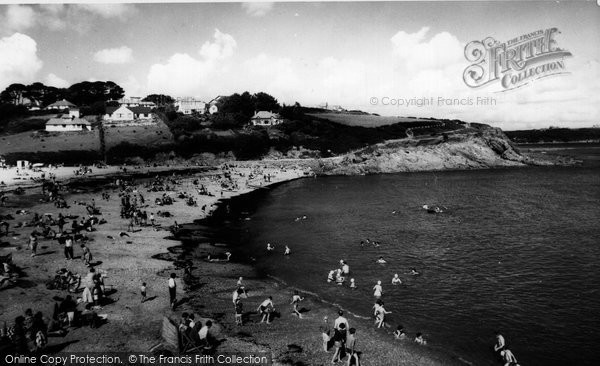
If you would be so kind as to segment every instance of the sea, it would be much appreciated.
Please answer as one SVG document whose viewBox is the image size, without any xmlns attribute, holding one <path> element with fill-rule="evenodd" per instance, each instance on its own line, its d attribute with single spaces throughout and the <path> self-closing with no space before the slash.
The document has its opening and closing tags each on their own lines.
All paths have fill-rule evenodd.
<svg viewBox="0 0 600 366">
<path fill-rule="evenodd" d="M 235 257 L 253 262 L 261 275 L 271 277 L 297 288 L 321 301 L 340 307 L 356 318 L 372 318 L 373 288 L 377 281 L 382 281 L 384 293 L 382 298 L 388 311 L 389 333 L 401 324 L 410 337 L 421 331 L 431 348 L 472 365 L 498 365 L 491 350 L 495 340 L 494 331 L 499 330 L 522 366 L 596 365 L 598 356 L 597 346 L 600 342 L 600 144 L 525 145 L 520 148 L 545 154 L 567 156 L 580 160 L 581 165 L 569 167 L 536 167 L 308 178 L 292 181 L 236 198 L 223 204 L 216 218 L 222 239 L 234 247 Z M 357 288 L 327 282 L 328 271 L 339 268 L 341 258 L 348 263 Z M 422 208 L 425 204 L 439 206 L 443 213 L 430 213 Z M 391 285 L 393 274 L 399 274 L 402 285 Z M 275 252 L 266 252 L 267 242 L 275 246 Z M 291 250 L 291 256 L 282 255 L 286 244 Z M 386 264 L 376 263 L 381 256 Z M 419 275 L 409 274 L 414 267 Z M 362 244 L 368 240 L 379 245 Z"/>
</svg>

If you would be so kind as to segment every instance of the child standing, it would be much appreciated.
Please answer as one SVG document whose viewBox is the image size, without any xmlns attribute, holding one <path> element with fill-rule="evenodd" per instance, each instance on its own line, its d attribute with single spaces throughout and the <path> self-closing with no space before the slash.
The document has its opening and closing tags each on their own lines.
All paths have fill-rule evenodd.
<svg viewBox="0 0 600 366">
<path fill-rule="evenodd" d="M 243 305 L 240 299 L 238 298 L 237 297 L 235 304 L 235 315 L 236 325 L 242 326 L 243 324 L 242 318 L 243 310 Z"/>
<path fill-rule="evenodd" d="M 141 296 L 141 303 L 145 302 L 146 300 L 146 284 L 147 283 L 143 282 L 140 288 Z"/>
<path fill-rule="evenodd" d="M 297 290 L 296 290 L 292 298 L 291 304 L 293 304 L 293 313 L 297 315 L 301 320 L 302 318 L 302 316 L 298 309 L 298 305 L 300 301 L 304 300 L 304 298 L 300 297 Z"/>
</svg>

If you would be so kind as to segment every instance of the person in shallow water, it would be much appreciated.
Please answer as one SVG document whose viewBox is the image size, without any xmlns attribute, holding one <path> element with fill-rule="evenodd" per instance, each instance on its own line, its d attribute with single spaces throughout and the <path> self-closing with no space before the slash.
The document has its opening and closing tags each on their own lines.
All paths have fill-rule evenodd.
<svg viewBox="0 0 600 366">
<path fill-rule="evenodd" d="M 290 249 L 286 244 L 285 248 L 284 255 L 289 255 L 291 254 L 291 250 Z"/>
<path fill-rule="evenodd" d="M 275 247 L 270 244 L 272 243 L 267 243 L 267 251 L 269 252 L 274 251 Z"/>
<path fill-rule="evenodd" d="M 391 282 L 392 282 L 393 285 L 397 285 L 402 284 L 402 283 L 401 279 L 400 279 L 398 274 L 395 274 Z"/>
<path fill-rule="evenodd" d="M 331 270 L 328 275 L 327 282 L 330 283 L 334 281 L 335 280 L 335 276 L 336 272 L 335 270 Z"/>
<path fill-rule="evenodd" d="M 350 288 L 352 289 L 356 289 L 356 286 L 354 278 L 351 278 L 350 281 Z"/>
<path fill-rule="evenodd" d="M 420 273 L 414 268 L 412 268 L 410 274 L 413 275 L 419 275 Z"/>
<path fill-rule="evenodd" d="M 382 296 L 383 290 L 381 285 L 381 281 L 379 280 L 375 286 L 373 288 L 374 292 L 374 296 L 378 298 Z"/>
<path fill-rule="evenodd" d="M 388 263 L 384 260 L 383 256 L 380 256 L 378 260 L 376 262 L 379 264 L 383 264 Z"/>
</svg>

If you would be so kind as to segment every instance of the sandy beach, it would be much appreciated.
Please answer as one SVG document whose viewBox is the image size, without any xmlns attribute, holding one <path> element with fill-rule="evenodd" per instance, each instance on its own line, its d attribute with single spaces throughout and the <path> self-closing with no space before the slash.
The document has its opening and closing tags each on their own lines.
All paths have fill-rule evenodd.
<svg viewBox="0 0 600 366">
<path fill-rule="evenodd" d="M 106 223 L 94 226 L 94 231 L 86 233 L 95 268 L 106 275 L 104 282 L 108 295 L 104 304 L 95 311 L 108 320 L 100 328 L 78 327 L 69 328 L 65 337 L 49 337 L 49 349 L 53 351 L 133 351 L 146 352 L 159 344 L 162 319 L 165 315 L 177 322 L 183 312 L 193 313 L 203 322 L 210 318 L 214 322 L 213 331 L 222 341 L 216 352 L 270 352 L 277 364 L 323 364 L 331 362 L 332 350 L 324 353 L 319 328 L 326 314 L 332 324 L 338 310 L 309 297 L 301 305 L 312 310 L 301 320 L 291 313 L 289 302 L 293 290 L 273 280 L 258 277 L 252 266 L 241 263 L 234 252 L 230 262 L 203 262 L 192 271 L 194 281 L 183 283 L 184 271 L 177 261 L 180 242 L 168 239 L 171 234 L 168 228 L 176 222 L 181 224 L 208 217 L 220 201 L 271 185 L 312 175 L 309 170 L 295 166 L 261 162 L 235 162 L 204 173 L 169 174 L 168 179 L 169 191 L 150 192 L 139 179 L 130 187 L 133 193 L 143 194 L 146 203 L 142 208 L 155 216 L 155 226 L 137 226 L 128 232 L 129 221 L 120 217 L 120 189 L 113 184 L 98 186 L 88 183 L 82 187 L 75 179 L 63 193 L 69 207 L 58 209 L 50 202 L 41 202 L 41 186 L 29 187 L 24 195 L 9 194 L 9 199 L 0 211 L 4 215 L 11 214 L 9 235 L 1 237 L 0 255 L 12 254 L 13 263 L 21 268 L 23 275 L 16 284 L 0 290 L 0 320 L 9 326 L 30 307 L 35 312 L 42 311 L 45 317 L 51 316 L 55 303 L 60 302 L 68 293 L 63 290 L 48 290 L 45 285 L 61 267 L 84 276 L 89 271 L 81 258 L 81 249 L 75 244 L 75 260 L 66 260 L 61 245 L 55 240 L 40 238 L 37 254 L 34 258 L 27 248 L 28 238 L 34 227 L 15 228 L 19 222 L 31 222 L 34 213 L 86 217 L 86 207 L 93 199 Z M 370 320 L 350 319 L 352 326 L 357 328 L 359 350 L 365 365 L 389 365 L 390 360 L 397 360 L 397 364 L 433 365 L 458 363 L 426 347 L 418 347 L 410 341 L 394 341 L 391 330 L 376 330 Z M 239 276 L 243 277 L 250 296 L 243 299 L 246 321 L 244 326 L 236 326 L 231 296 Z M 255 309 L 269 294 L 282 315 L 271 324 L 261 324 Z M 171 273 L 177 273 L 179 306 L 173 311 L 169 306 L 167 279 Z M 216 258 L 229 249 L 207 244 L 198 245 L 196 252 Z M 173 204 L 161 207 L 154 202 L 165 194 L 173 198 Z M 148 301 L 141 303 L 139 289 L 142 282 L 147 282 Z M 178 198 L 179 192 L 188 192 L 196 202 L 196 206 L 188 206 L 185 199 Z M 64 168 L 64 175 L 56 174 L 57 179 L 72 177 L 73 168 Z M 118 173 L 120 168 L 102 169 L 103 177 Z M 209 195 L 199 195 L 197 189 L 203 185 Z M 168 211 L 171 217 L 159 217 L 158 211 Z M 103 200 L 101 194 L 106 192 L 111 198 Z M 16 214 L 17 210 L 26 210 L 28 214 Z M 164 166 L 151 172 L 165 171 Z M 78 304 L 78 311 L 83 310 L 83 304 Z M 72 295 L 81 298 L 81 292 Z"/>
</svg>

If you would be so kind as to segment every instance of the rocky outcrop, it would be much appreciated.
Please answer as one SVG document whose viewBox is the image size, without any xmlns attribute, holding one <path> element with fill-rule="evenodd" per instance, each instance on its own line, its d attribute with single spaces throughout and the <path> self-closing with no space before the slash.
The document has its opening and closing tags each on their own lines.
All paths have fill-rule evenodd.
<svg viewBox="0 0 600 366">
<path fill-rule="evenodd" d="M 352 175 L 386 173 L 420 171 L 475 169 L 532 165 L 548 165 L 546 163 L 532 159 L 521 154 L 500 129 L 484 125 L 480 125 L 475 128 L 469 128 L 449 134 L 418 139 L 391 140 L 337 157 L 316 160 L 311 163 L 311 167 L 317 174 L 334 175 Z"/>
</svg>

